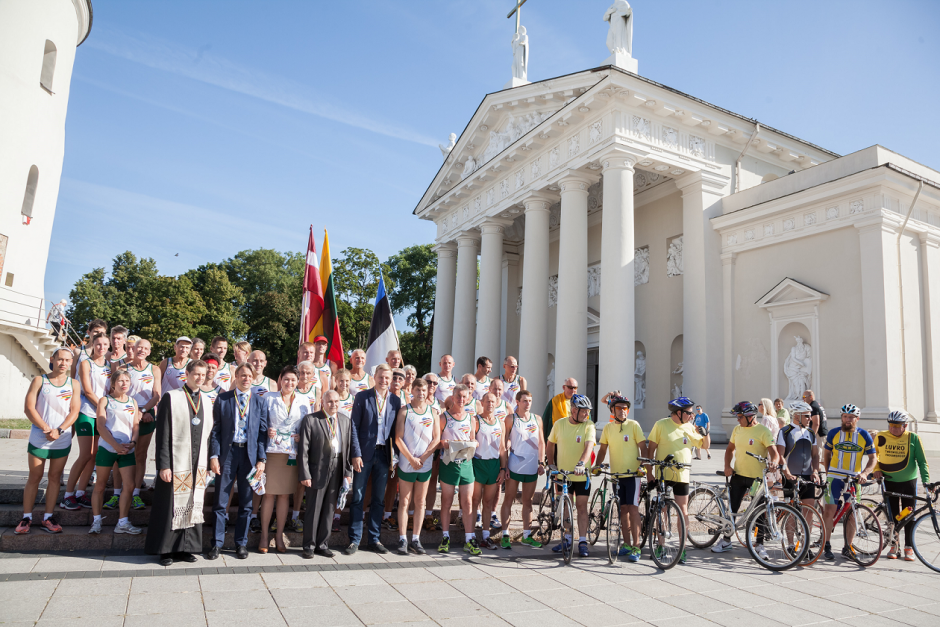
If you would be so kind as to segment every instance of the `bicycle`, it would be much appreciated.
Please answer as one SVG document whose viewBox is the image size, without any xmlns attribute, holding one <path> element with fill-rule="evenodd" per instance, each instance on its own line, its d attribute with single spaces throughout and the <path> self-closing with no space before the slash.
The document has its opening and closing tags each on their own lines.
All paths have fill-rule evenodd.
<svg viewBox="0 0 940 627">
<path fill-rule="evenodd" d="M 606 528 L 608 507 L 607 488 L 608 481 L 604 480 L 600 488 L 592 494 L 588 510 L 589 515 L 587 539 L 590 545 L 595 545 L 600 536 L 600 532 Z M 600 469 L 609 470 L 609 464 L 605 463 L 600 466 Z M 613 495 L 617 494 L 616 485 L 612 488 Z"/>
<path fill-rule="evenodd" d="M 845 540 L 845 546 L 849 547 L 848 556 L 861 567 L 869 567 L 877 562 L 884 546 L 884 539 L 882 525 L 872 509 L 867 505 L 857 502 L 857 487 L 861 482 L 858 476 L 844 479 L 847 485 L 844 493 L 846 496 L 844 504 L 837 510 L 833 520 L 833 529 L 841 520 L 843 524 L 843 533 Z M 828 488 L 831 499 L 831 483 Z M 848 542 L 851 534 L 853 542 Z"/>
<path fill-rule="evenodd" d="M 911 542 L 914 553 L 923 564 L 932 570 L 940 573 L 940 523 L 935 505 L 940 494 L 940 481 L 924 485 L 928 497 L 904 495 L 885 490 L 884 481 L 878 481 L 882 502 L 878 503 L 872 500 L 876 504 L 872 508 L 882 527 L 883 533 L 889 538 L 889 542 L 900 546 L 900 530 L 909 520 L 914 519 Z M 897 497 L 909 499 L 924 503 L 899 520 L 892 510 L 888 497 Z"/>
<path fill-rule="evenodd" d="M 609 464 L 602 464 L 599 472 L 605 476 L 601 489 L 597 490 L 595 494 L 603 490 L 605 494 L 609 484 L 612 498 L 604 500 L 605 506 L 603 516 L 599 518 L 598 537 L 601 528 L 606 529 L 607 552 L 609 564 L 615 563 L 619 554 L 619 549 L 623 539 L 623 535 L 621 519 L 621 506 L 619 495 L 618 485 L 621 478 L 637 477 L 636 473 L 615 473 L 609 472 Z M 644 482 L 641 486 L 641 495 L 646 492 L 646 485 Z M 639 544 L 642 546 L 645 535 Z"/>
<path fill-rule="evenodd" d="M 806 485 L 811 485 L 817 490 L 825 488 L 826 484 L 809 481 L 797 476 L 791 495 L 788 500 L 783 501 L 800 511 L 806 520 L 809 531 L 808 544 L 808 549 L 802 565 L 807 566 L 814 564 L 819 558 L 825 544 L 828 540 L 828 536 L 824 522 L 824 516 L 818 501 L 812 506 L 804 505 L 799 495 L 802 487 Z M 785 499 L 787 490 L 784 490 Z"/>
<path fill-rule="evenodd" d="M 676 462 L 673 455 L 669 455 L 663 461 L 639 457 L 640 463 L 655 466 L 658 470 L 658 478 L 648 484 L 641 494 L 641 514 L 642 536 L 641 543 L 648 540 L 652 559 L 660 569 L 667 570 L 675 566 L 680 559 L 684 550 L 686 536 L 685 521 L 681 511 L 673 499 L 672 490 L 666 486 L 662 471 L 667 468 L 680 469 L 691 465 Z M 650 493 L 655 489 L 656 495 Z"/>
<path fill-rule="evenodd" d="M 762 476 L 751 501 L 744 512 L 734 513 L 730 511 L 730 490 L 728 477 L 723 488 L 700 484 L 689 496 L 689 540 L 696 548 L 703 549 L 711 547 L 722 534 L 729 537 L 738 530 L 744 530 L 745 545 L 752 558 L 763 567 L 775 571 L 786 570 L 800 563 L 809 549 L 809 527 L 802 513 L 791 505 L 779 502 L 772 497 L 767 477 L 771 471 L 767 466 L 768 458 L 746 452 L 764 465 Z M 756 549 L 759 544 L 764 547 L 765 557 Z"/>
<path fill-rule="evenodd" d="M 548 480 L 543 491 L 539 509 L 536 520 L 537 525 L 532 534 L 544 547 L 548 545 L 555 530 L 560 528 L 564 564 L 570 564 L 573 556 L 574 536 L 574 509 L 568 488 L 570 481 L 568 477 L 575 472 L 561 471 L 554 466 L 549 466 L 548 473 Z M 557 491 L 552 488 L 559 488 L 560 492 L 556 496 Z M 566 536 L 571 539 L 566 541 Z"/>
</svg>

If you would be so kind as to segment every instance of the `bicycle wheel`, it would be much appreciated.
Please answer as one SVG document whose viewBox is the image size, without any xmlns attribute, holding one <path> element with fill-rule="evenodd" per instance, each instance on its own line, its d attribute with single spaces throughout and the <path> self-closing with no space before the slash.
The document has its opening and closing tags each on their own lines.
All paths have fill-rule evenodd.
<svg viewBox="0 0 940 627">
<path fill-rule="evenodd" d="M 802 566 L 808 566 L 814 564 L 818 559 L 821 554 L 827 538 L 827 534 L 822 515 L 815 507 L 803 506 L 802 511 L 803 516 L 807 523 L 809 534 L 807 551 L 803 559 Z"/>
<path fill-rule="evenodd" d="M 589 515 L 587 539 L 590 545 L 594 545 L 600 537 L 600 533 L 605 524 L 606 504 L 604 497 L 606 489 L 602 489 L 595 491 L 591 498 L 589 509 Z"/>
<path fill-rule="evenodd" d="M 722 517 L 717 495 L 711 490 L 707 488 L 696 488 L 690 495 L 688 503 L 688 517 L 687 538 L 692 545 L 700 550 L 710 547 L 718 540 L 721 530 L 719 521 Z"/>
<path fill-rule="evenodd" d="M 759 565 L 773 571 L 780 571 L 788 569 L 800 563 L 809 547 L 809 529 L 805 518 L 792 506 L 779 503 L 772 503 L 767 506 L 762 507 L 749 518 L 745 526 L 746 546 L 751 556 Z"/>
<path fill-rule="evenodd" d="M 928 511 L 914 521 L 912 536 L 912 547 L 916 556 L 929 568 L 940 573 L 940 529 L 938 523 Z"/>
<path fill-rule="evenodd" d="M 744 514 L 750 506 L 753 497 L 749 491 L 745 493 L 745 494 L 738 509 L 738 514 Z M 746 525 L 740 526 L 735 524 L 735 534 L 738 541 L 742 546 L 746 546 L 746 542 L 745 531 Z"/>
<path fill-rule="evenodd" d="M 619 501 L 615 498 L 611 498 L 608 502 L 606 518 L 606 529 L 607 551 L 608 561 L 612 564 L 616 562 L 619 552 L 619 548 L 622 541 L 622 535 L 620 509 Z"/>
<path fill-rule="evenodd" d="M 897 531 L 895 528 L 894 521 L 890 519 L 885 505 L 880 502 L 875 502 L 868 499 L 864 499 L 863 504 L 869 507 L 874 513 L 881 525 L 883 538 L 883 544 L 882 551 L 890 547 L 893 543 L 897 544 L 899 539 L 896 535 Z"/>
<path fill-rule="evenodd" d="M 646 494 L 641 496 L 641 498 L 638 509 L 640 522 L 641 535 L 638 546 L 640 548 L 646 544 L 648 539 L 649 529 L 647 523 L 647 519 L 650 505 L 649 501 L 650 495 Z"/>
<path fill-rule="evenodd" d="M 574 528 L 574 516 L 572 504 L 570 497 L 565 494 L 562 498 L 561 518 L 559 522 L 561 535 L 562 536 L 563 556 L 565 564 L 570 564 L 573 556 Z"/>
<path fill-rule="evenodd" d="M 555 526 L 551 500 L 550 485 L 543 490 L 541 500 L 536 518 L 536 524 L 532 531 L 532 537 L 543 546 L 547 546 L 551 540 L 552 534 Z"/>
<path fill-rule="evenodd" d="M 661 570 L 668 570 L 677 564 L 683 552 L 685 543 L 685 525 L 681 511 L 674 501 L 666 500 L 660 505 L 655 503 L 650 513 L 651 519 L 649 525 L 649 545 L 653 561 Z"/>
<path fill-rule="evenodd" d="M 845 545 L 849 547 L 850 520 L 855 520 L 855 531 L 851 547 L 852 558 L 862 567 L 868 567 L 876 563 L 880 556 L 884 543 L 882 527 L 875 513 L 866 505 L 856 504 L 854 513 L 850 512 L 843 521 L 843 531 L 845 539 Z"/>
</svg>

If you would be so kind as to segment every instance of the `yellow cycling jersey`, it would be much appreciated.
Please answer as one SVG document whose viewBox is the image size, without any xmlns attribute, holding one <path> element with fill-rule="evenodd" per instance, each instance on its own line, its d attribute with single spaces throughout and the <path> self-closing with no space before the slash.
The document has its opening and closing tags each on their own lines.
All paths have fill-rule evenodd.
<svg viewBox="0 0 940 627">
<path fill-rule="evenodd" d="M 837 428 L 831 430 L 826 439 L 825 450 L 833 452 L 829 467 L 829 475 L 853 476 L 862 470 L 866 456 L 875 453 L 873 440 L 869 433 L 862 429 L 855 429 L 849 432 Z"/>
</svg>

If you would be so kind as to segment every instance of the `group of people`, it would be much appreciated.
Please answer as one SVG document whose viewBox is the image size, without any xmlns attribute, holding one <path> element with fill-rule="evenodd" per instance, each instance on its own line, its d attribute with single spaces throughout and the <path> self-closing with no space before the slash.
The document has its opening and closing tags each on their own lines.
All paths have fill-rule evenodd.
<svg viewBox="0 0 940 627">
<path fill-rule="evenodd" d="M 303 558 L 332 557 L 330 533 L 339 530 L 340 508 L 349 505 L 347 556 L 363 548 L 382 554 L 390 551 L 381 541 L 382 528 L 399 531 L 398 553 L 425 554 L 421 530 L 442 531 L 441 554 L 451 551 L 451 512 L 456 498 L 463 531 L 463 550 L 471 555 L 513 546 L 508 531 L 514 502 L 521 491 L 522 545 L 542 547 L 532 535 L 532 501 L 540 476 L 558 471 L 566 473 L 576 509 L 578 554 L 586 558 L 590 480 L 609 456 L 609 470 L 617 475 L 624 537 L 619 553 L 629 561 L 640 560 L 640 500 L 643 478 L 653 481 L 652 468 L 642 466 L 639 458 L 674 459 L 684 465 L 710 451 L 709 419 L 700 406 L 684 396 L 669 402 L 669 416 L 655 422 L 647 435 L 630 414 L 631 402 L 617 390 L 603 396 L 611 417 L 598 438 L 590 398 L 578 393 L 578 382 L 570 377 L 540 416 L 532 413 L 532 395 L 514 357 L 505 358 L 502 376 L 491 377 L 492 360 L 480 356 L 474 373 L 456 377 L 451 355 L 441 357 L 439 372 L 418 377 L 415 367 L 403 365 L 400 352 L 394 351 L 369 374 L 364 350 L 352 351 L 348 370 L 326 360 L 326 337 L 299 345 L 296 364 L 284 365 L 275 381 L 266 376 L 267 356 L 243 341 L 233 345 L 234 362 L 225 362 L 229 342 L 218 336 L 209 343 L 180 336 L 174 344 L 174 356 L 151 365 L 151 342 L 96 319 L 89 324 L 87 342 L 74 350 L 59 348 L 52 355 L 50 374 L 32 380 L 24 408 L 33 425 L 29 442 L 29 478 L 24 494 L 24 517 L 14 532 L 29 533 L 36 494 L 48 461 L 48 490 L 42 530 L 61 533 L 53 511 L 73 437 L 80 448 L 59 507 L 66 509 L 91 508 L 94 517 L 90 533 L 101 533 L 103 509 L 119 509 L 115 533 L 139 534 L 143 531 L 129 521 L 129 510 L 147 507 L 140 497 L 151 439 L 154 444 L 157 473 L 145 549 L 167 566 L 175 560 L 194 561 L 201 550 L 205 488 L 214 480 L 214 533 L 206 559 L 217 559 L 224 545 L 231 503 L 237 490 L 237 513 L 234 527 L 235 557 L 247 558 L 248 532 L 260 533 L 259 552 L 268 553 L 272 531 L 275 551 L 285 552 L 283 531 L 303 532 Z M 815 481 L 827 469 L 826 515 L 829 523 L 849 477 L 875 472 L 887 480 L 889 490 L 914 495 L 917 470 L 927 484 L 927 466 L 918 437 L 907 430 L 907 414 L 892 412 L 888 431 L 874 438 L 856 425 L 861 412 L 852 404 L 842 408 L 842 426 L 827 432 L 825 413 L 808 390 L 806 397 L 783 408 L 783 401 L 740 402 L 732 410 L 738 421 L 725 453 L 725 474 L 729 477 L 731 510 L 737 512 L 745 495 L 764 470 L 748 451 L 781 465 L 787 489 L 798 476 Z M 669 468 L 663 477 L 683 515 L 688 516 L 689 469 Z M 576 542 L 566 535 L 553 550 L 559 552 Z M 712 551 L 731 550 L 730 538 L 723 538 Z M 104 501 L 109 479 L 113 479 L 113 497 Z M 440 518 L 433 516 L 440 483 Z M 913 559 L 908 536 L 904 559 Z M 896 545 L 888 557 L 901 555 Z"/>
</svg>

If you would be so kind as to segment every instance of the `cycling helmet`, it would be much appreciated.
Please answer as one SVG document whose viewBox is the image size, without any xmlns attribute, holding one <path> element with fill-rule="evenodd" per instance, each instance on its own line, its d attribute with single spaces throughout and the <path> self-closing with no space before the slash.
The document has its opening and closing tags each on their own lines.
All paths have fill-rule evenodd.
<svg viewBox="0 0 940 627">
<path fill-rule="evenodd" d="M 587 396 L 579 394 L 574 394 L 570 400 L 571 406 L 580 409 L 585 409 L 592 410 L 592 404 L 590 400 Z"/>
<path fill-rule="evenodd" d="M 630 409 L 631 403 L 627 398 L 621 395 L 617 394 L 611 394 L 608 400 L 608 406 L 611 412 L 613 412 L 616 405 L 626 405 L 626 409 Z"/>
<path fill-rule="evenodd" d="M 895 410 L 889 414 L 887 418 L 887 422 L 893 424 L 905 424 L 910 421 L 910 417 L 905 411 L 901 410 Z"/>
<path fill-rule="evenodd" d="M 693 407 L 695 403 L 689 397 L 681 396 L 669 402 L 669 410 L 675 411 L 688 408 Z"/>
<path fill-rule="evenodd" d="M 798 401 L 791 401 L 788 408 L 791 414 L 802 413 L 811 413 L 812 409 L 809 404 L 802 401 L 796 400 Z"/>
<path fill-rule="evenodd" d="M 855 405 L 850 403 L 845 405 L 841 409 L 841 413 L 846 414 L 850 414 L 856 416 L 860 416 L 860 409 Z"/>
<path fill-rule="evenodd" d="M 741 401 L 734 406 L 731 410 L 732 414 L 742 414 L 748 417 L 756 415 L 758 412 L 758 408 L 752 403 L 748 401 Z"/>
</svg>

